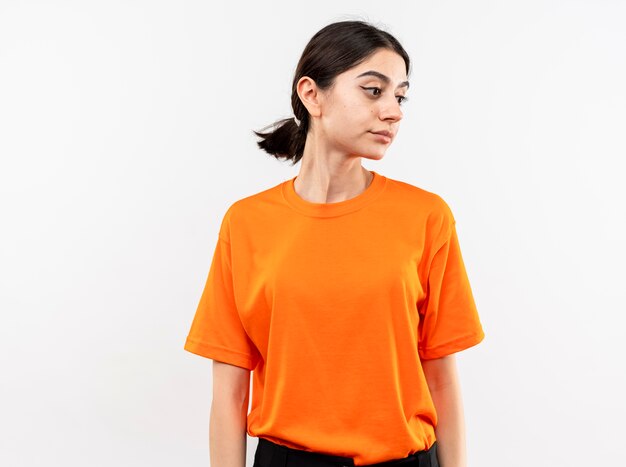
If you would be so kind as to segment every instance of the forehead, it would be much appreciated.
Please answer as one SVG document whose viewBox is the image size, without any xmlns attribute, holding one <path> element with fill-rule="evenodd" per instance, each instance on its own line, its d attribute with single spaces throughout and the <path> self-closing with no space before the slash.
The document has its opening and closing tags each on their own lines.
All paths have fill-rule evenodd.
<svg viewBox="0 0 626 467">
<path fill-rule="evenodd" d="M 373 54 L 364 61 L 346 72 L 350 77 L 355 78 L 364 72 L 371 70 L 377 71 L 391 78 L 391 80 L 398 83 L 407 79 L 406 72 L 406 65 L 404 59 L 397 53 L 391 50 L 385 49 L 381 49 Z"/>
</svg>

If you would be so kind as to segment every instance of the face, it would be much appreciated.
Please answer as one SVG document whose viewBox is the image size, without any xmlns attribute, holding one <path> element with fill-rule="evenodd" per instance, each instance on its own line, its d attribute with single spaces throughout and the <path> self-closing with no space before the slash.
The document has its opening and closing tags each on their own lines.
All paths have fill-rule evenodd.
<svg viewBox="0 0 626 467">
<path fill-rule="evenodd" d="M 321 92 L 309 78 L 303 77 L 300 97 L 310 113 L 310 126 L 308 138 L 313 137 L 317 147 L 323 146 L 327 152 L 340 153 L 347 157 L 362 157 L 370 159 L 381 159 L 398 131 L 403 114 L 401 106 L 408 90 L 405 61 L 396 52 L 382 48 L 360 64 L 336 77 L 334 86 L 329 90 Z M 373 132 L 389 131 L 392 137 L 384 137 Z"/>
</svg>

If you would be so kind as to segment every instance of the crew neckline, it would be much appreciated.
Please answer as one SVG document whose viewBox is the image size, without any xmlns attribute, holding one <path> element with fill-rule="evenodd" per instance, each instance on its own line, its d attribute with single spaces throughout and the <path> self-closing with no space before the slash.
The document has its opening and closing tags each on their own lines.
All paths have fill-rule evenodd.
<svg viewBox="0 0 626 467">
<path fill-rule="evenodd" d="M 310 202 L 300 197 L 295 190 L 294 183 L 297 175 L 283 182 L 281 188 L 283 197 L 289 205 L 301 213 L 313 217 L 331 217 L 345 214 L 356 211 L 372 202 L 382 191 L 386 185 L 387 178 L 372 170 L 368 171 L 374 176 L 366 189 L 358 195 L 349 199 L 337 202 L 329 203 L 316 203 Z"/>
</svg>

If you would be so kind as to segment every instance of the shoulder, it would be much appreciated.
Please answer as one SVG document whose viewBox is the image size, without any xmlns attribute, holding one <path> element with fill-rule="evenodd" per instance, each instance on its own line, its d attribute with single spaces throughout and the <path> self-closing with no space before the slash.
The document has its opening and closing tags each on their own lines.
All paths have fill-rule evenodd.
<svg viewBox="0 0 626 467">
<path fill-rule="evenodd" d="M 390 194 L 404 201 L 405 206 L 409 209 L 415 209 L 420 211 L 424 216 L 430 226 L 435 230 L 438 228 L 445 231 L 455 223 L 455 219 L 451 208 L 448 202 L 439 194 L 417 185 L 387 177 L 387 183 Z"/>
<path fill-rule="evenodd" d="M 442 195 L 408 182 L 388 178 L 387 184 L 388 194 L 402 206 L 402 211 L 421 225 L 424 230 L 427 242 L 435 251 L 449 239 L 454 228 L 455 220 L 451 207 Z"/>
<path fill-rule="evenodd" d="M 238 199 L 227 205 L 222 220 L 220 228 L 220 235 L 226 239 L 230 238 L 231 228 L 234 225 L 238 225 L 258 222 L 262 222 L 264 216 L 269 208 L 280 200 L 280 191 L 282 182 L 271 187 Z"/>
</svg>

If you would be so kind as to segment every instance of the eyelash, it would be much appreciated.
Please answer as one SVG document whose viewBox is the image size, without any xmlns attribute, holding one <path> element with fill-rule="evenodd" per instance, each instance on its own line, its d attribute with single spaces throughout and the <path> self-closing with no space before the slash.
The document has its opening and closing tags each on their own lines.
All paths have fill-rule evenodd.
<svg viewBox="0 0 626 467">
<path fill-rule="evenodd" d="M 405 96 L 397 96 L 398 98 L 402 98 L 402 100 L 398 103 L 401 105 L 407 101 L 409 100 L 409 98 Z M 362 87 L 363 89 L 368 90 L 377 90 L 382 92 L 382 89 L 378 87 Z"/>
</svg>

